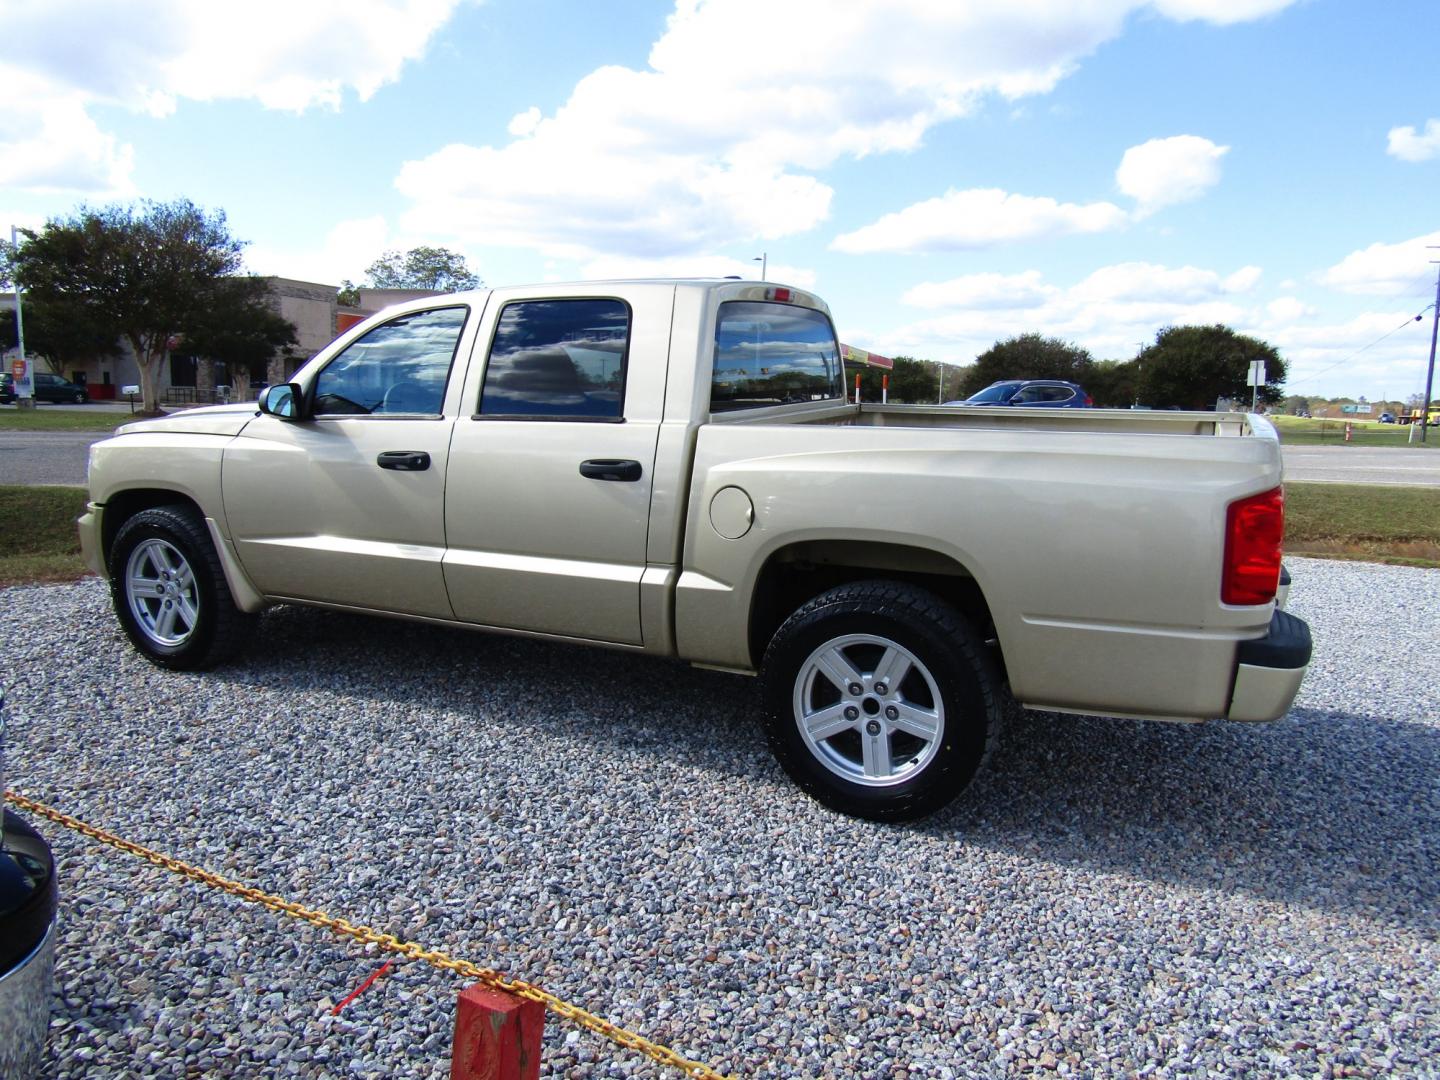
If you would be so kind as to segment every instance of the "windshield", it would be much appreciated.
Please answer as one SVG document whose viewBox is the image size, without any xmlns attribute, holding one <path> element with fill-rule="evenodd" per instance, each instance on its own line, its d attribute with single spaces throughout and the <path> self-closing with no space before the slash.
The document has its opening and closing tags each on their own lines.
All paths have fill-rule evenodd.
<svg viewBox="0 0 1440 1080">
<path fill-rule="evenodd" d="M 970 403 L 1003 403 L 1008 401 L 1020 388 L 1019 384 L 996 383 L 980 391 L 965 400 Z"/>
<path fill-rule="evenodd" d="M 721 304 L 717 322 L 715 355 L 712 373 L 711 412 L 722 412 L 793 402 L 844 399 L 843 372 L 837 340 L 829 318 L 820 311 L 781 303 L 736 301 Z"/>
</svg>

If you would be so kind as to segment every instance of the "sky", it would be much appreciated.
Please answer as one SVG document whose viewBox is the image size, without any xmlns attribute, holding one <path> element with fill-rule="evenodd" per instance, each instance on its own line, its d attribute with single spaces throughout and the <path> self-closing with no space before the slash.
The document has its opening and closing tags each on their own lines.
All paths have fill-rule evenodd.
<svg viewBox="0 0 1440 1080">
<path fill-rule="evenodd" d="M 87 205 L 182 198 L 224 213 L 252 271 L 332 284 L 360 279 L 381 253 L 427 243 L 459 251 L 489 286 L 613 277 L 741 275 L 812 289 L 830 304 L 842 341 L 882 353 L 965 364 L 998 340 L 1032 331 L 1084 345 L 1096 359 L 1130 359 L 1165 326 L 1220 322 L 1274 344 L 1288 361 L 1290 393 L 1401 401 L 1424 390 L 1440 256 L 1440 3 L 1428 0 L 366 0 L 202 4 L 187 0 L 1 0 L 0 224 L 35 228 Z"/>
</svg>

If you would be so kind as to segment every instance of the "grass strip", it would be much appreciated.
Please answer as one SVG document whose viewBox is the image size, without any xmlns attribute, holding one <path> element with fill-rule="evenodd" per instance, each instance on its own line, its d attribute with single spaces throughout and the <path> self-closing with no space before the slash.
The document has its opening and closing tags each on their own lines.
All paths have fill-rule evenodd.
<svg viewBox="0 0 1440 1080">
<path fill-rule="evenodd" d="M 1375 421 L 1302 418 L 1270 414 L 1267 418 L 1274 424 L 1284 445 L 1337 445 L 1345 443 L 1345 430 L 1348 424 L 1351 429 L 1350 445 L 1370 447 L 1404 447 L 1408 446 L 1434 448 L 1440 445 L 1440 428 L 1431 427 L 1425 433 L 1428 442 L 1419 443 L 1420 429 L 1415 429 L 1415 442 L 1411 444 L 1411 426 L 1396 424 L 1381 424 Z"/>
<path fill-rule="evenodd" d="M 84 511 L 88 495 L 82 487 L 3 485 L 0 489 L 0 586 L 33 582 L 74 580 L 87 572 L 81 556 L 76 521 Z"/>
<path fill-rule="evenodd" d="M 138 415 L 98 410 L 92 412 L 64 409 L 48 409 L 43 406 L 38 406 L 32 409 L 0 408 L 0 431 L 111 431 L 122 424 L 141 419 Z"/>
<path fill-rule="evenodd" d="M 1291 554 L 1440 567 L 1440 487 L 1415 487 L 1291 482 L 1286 484 L 1286 551 Z"/>
</svg>

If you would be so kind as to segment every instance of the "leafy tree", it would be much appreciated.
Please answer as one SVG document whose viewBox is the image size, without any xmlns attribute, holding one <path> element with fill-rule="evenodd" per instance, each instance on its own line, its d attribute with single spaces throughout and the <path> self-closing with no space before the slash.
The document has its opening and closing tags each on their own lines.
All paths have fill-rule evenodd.
<svg viewBox="0 0 1440 1080">
<path fill-rule="evenodd" d="M 855 375 L 860 373 L 862 401 L 879 402 L 882 398 L 884 376 L 889 374 L 889 387 L 888 400 L 892 403 L 935 403 L 937 390 L 937 372 L 932 362 L 901 356 L 894 358 L 894 367 L 891 371 L 867 365 L 850 365 L 846 370 L 846 392 L 853 400 Z"/>
<path fill-rule="evenodd" d="M 418 246 L 404 253 L 392 250 L 385 253 L 367 268 L 366 273 L 370 286 L 376 288 L 422 289 L 443 292 L 453 292 L 482 287 L 480 277 L 470 271 L 463 256 L 444 248 Z M 353 290 L 353 286 L 347 281 L 344 285 Z"/>
<path fill-rule="evenodd" d="M 1096 362 L 1082 383 L 1091 396 L 1097 407 L 1118 408 L 1127 408 L 1138 401 L 1138 371 L 1134 361 L 1105 360 Z"/>
<path fill-rule="evenodd" d="M 966 397 L 999 380 L 1014 379 L 1058 379 L 1085 384 L 1094 366 L 1090 353 L 1083 348 L 1065 341 L 1031 332 L 998 342 L 985 352 L 967 369 L 954 397 Z"/>
<path fill-rule="evenodd" d="M 64 303 L 41 303 L 28 294 L 22 298 L 26 356 L 44 358 L 57 373 L 119 352 L 118 338 L 114 330 L 80 305 Z M 10 349 L 19 346 L 15 310 L 0 311 L 0 349 Z"/>
<path fill-rule="evenodd" d="M 349 307 L 357 307 L 359 303 L 359 287 L 349 279 L 342 279 L 341 286 L 337 293 L 336 301 L 338 305 Z"/>
<path fill-rule="evenodd" d="M 222 210 L 210 215 L 186 199 L 168 203 L 146 202 L 95 209 L 82 207 L 69 219 L 51 219 L 41 231 L 25 231 L 28 240 L 15 256 L 16 275 L 37 305 L 71 311 L 108 328 L 129 343 L 140 369 L 144 413 L 159 414 L 158 381 L 175 339 L 218 317 L 233 293 L 224 284 L 240 270 L 242 243 L 231 236 Z"/>
<path fill-rule="evenodd" d="M 206 357 L 225 364 L 236 398 L 248 398 L 250 381 L 255 371 L 263 368 L 278 350 L 297 344 L 296 328 L 275 310 L 269 301 L 269 288 L 263 279 L 252 277 L 232 277 L 220 283 L 216 306 L 189 325 L 180 346 L 193 355 Z"/>
<path fill-rule="evenodd" d="M 1298 415 L 1302 413 L 1309 413 L 1311 409 L 1311 402 L 1308 397 L 1297 395 L 1291 395 L 1284 398 L 1281 407 L 1286 414 L 1293 415 Z"/>
<path fill-rule="evenodd" d="M 1189 409 L 1212 408 L 1219 397 L 1248 402 L 1252 391 L 1247 384 L 1250 361 L 1262 360 L 1266 363 L 1267 384 L 1259 389 L 1258 400 L 1266 404 L 1278 404 L 1284 397 L 1282 389 L 1287 366 L 1274 347 L 1256 338 L 1243 335 L 1223 325 L 1216 325 L 1171 327 L 1159 332 L 1154 343 L 1146 347 L 1135 361 L 1140 369 L 1140 396 L 1143 403 L 1155 407 L 1178 406 Z"/>
</svg>

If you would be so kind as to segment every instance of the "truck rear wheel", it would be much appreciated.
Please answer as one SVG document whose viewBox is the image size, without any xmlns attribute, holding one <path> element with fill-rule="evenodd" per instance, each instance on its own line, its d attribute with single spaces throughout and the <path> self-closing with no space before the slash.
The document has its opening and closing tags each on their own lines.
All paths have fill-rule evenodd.
<svg viewBox="0 0 1440 1080">
<path fill-rule="evenodd" d="M 194 510 L 181 504 L 146 509 L 127 520 L 119 529 L 109 555 L 112 600 L 121 625 L 136 648 L 157 666 L 178 670 L 198 670 L 214 666 L 238 648 L 254 618 L 236 609 L 217 554 L 203 521 Z"/>
<path fill-rule="evenodd" d="M 779 763 L 799 786 L 823 804 L 850 815 L 881 821 L 904 821 L 926 816 L 950 802 L 967 786 L 980 767 L 999 727 L 995 673 L 974 630 L 957 610 L 927 590 L 895 582 L 871 581 L 842 585 L 809 601 L 784 622 L 767 648 L 762 670 L 768 740 Z"/>
</svg>

